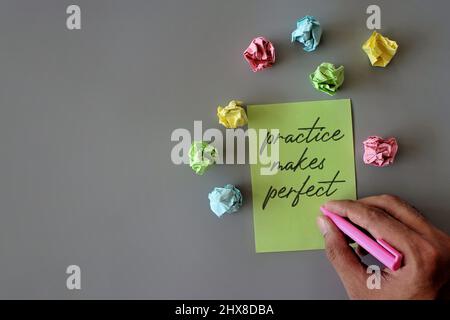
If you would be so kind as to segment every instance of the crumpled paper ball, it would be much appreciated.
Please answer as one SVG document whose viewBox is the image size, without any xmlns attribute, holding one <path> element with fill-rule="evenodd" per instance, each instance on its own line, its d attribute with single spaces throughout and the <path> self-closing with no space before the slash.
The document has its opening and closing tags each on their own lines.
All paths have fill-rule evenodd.
<svg viewBox="0 0 450 320">
<path fill-rule="evenodd" d="M 314 72 L 310 74 L 310 80 L 313 86 L 318 90 L 333 96 L 341 86 L 344 81 L 344 67 L 342 66 L 336 68 L 332 63 L 325 63 L 320 64 Z"/>
<path fill-rule="evenodd" d="M 391 60 L 396 53 L 398 48 L 398 46 L 396 42 L 385 37 L 375 31 L 374 31 L 368 40 L 363 44 L 362 49 L 365 51 L 369 58 L 372 66 L 384 67 L 388 65 Z"/>
<path fill-rule="evenodd" d="M 398 150 L 398 145 L 396 139 L 392 137 L 393 138 L 384 139 L 378 136 L 370 136 L 363 142 L 364 148 L 364 152 L 363 159 L 364 163 L 379 167 L 383 167 L 392 164 L 394 160 Z"/>
<path fill-rule="evenodd" d="M 303 45 L 304 51 L 310 52 L 315 50 L 319 44 L 321 39 L 322 31 L 320 24 L 316 18 L 312 16 L 307 15 L 297 21 L 297 28 L 292 32 L 291 37 L 291 42 L 297 41 Z"/>
<path fill-rule="evenodd" d="M 230 184 L 228 184 L 223 187 L 216 187 L 213 191 L 209 193 L 208 197 L 210 201 L 210 207 L 213 212 L 220 218 L 223 214 L 229 214 L 237 211 L 242 205 L 243 198 L 240 190 Z"/>
<path fill-rule="evenodd" d="M 191 145 L 189 152 L 189 163 L 194 172 L 199 175 L 203 175 L 206 170 L 216 162 L 218 154 L 218 152 L 216 148 L 206 142 L 202 141 L 194 141 Z"/>
<path fill-rule="evenodd" d="M 223 125 L 227 128 L 236 128 L 247 124 L 248 120 L 245 109 L 243 107 L 243 102 L 241 101 L 231 100 L 228 105 L 224 107 L 218 106 L 217 111 L 217 115 L 219 119 L 219 123 Z"/>
<path fill-rule="evenodd" d="M 243 54 L 245 58 L 249 64 L 253 72 L 256 72 L 272 66 L 275 62 L 275 49 L 272 43 L 263 37 L 258 37 L 253 39 L 248 47 Z"/>
</svg>

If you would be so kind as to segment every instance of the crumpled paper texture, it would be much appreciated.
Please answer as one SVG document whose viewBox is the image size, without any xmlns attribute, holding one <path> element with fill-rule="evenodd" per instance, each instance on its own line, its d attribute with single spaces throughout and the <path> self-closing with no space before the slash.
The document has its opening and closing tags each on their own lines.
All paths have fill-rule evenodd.
<svg viewBox="0 0 450 320">
<path fill-rule="evenodd" d="M 386 67 L 396 53 L 398 48 L 398 44 L 394 41 L 389 39 L 374 31 L 368 40 L 363 44 L 362 48 L 368 56 L 372 66 Z"/>
<path fill-rule="evenodd" d="M 272 66 L 275 62 L 275 49 L 273 45 L 270 41 L 263 37 L 258 37 L 253 39 L 248 47 L 243 54 L 245 58 L 249 64 L 253 72 L 256 72 Z"/>
<path fill-rule="evenodd" d="M 370 136 L 363 142 L 364 150 L 363 161 L 367 164 L 379 167 L 383 167 L 392 164 L 394 160 L 398 150 L 398 144 L 395 138 L 392 137 L 387 139 L 384 139 L 378 136 Z"/>
<path fill-rule="evenodd" d="M 225 214 L 235 213 L 242 205 L 243 198 L 240 190 L 230 184 L 228 184 L 223 187 L 216 187 L 213 191 L 209 193 L 208 197 L 210 201 L 210 207 L 213 212 L 219 217 Z"/>
<path fill-rule="evenodd" d="M 332 96 L 336 94 L 337 90 L 341 87 L 344 81 L 344 67 L 342 66 L 335 68 L 334 64 L 324 62 L 320 65 L 317 68 L 314 72 L 310 74 L 310 80 L 315 89 L 328 94 Z"/>
<path fill-rule="evenodd" d="M 217 115 L 219 119 L 219 123 L 223 125 L 227 128 L 235 128 L 243 126 L 247 124 L 248 120 L 246 112 L 243 106 L 243 101 L 231 100 L 228 105 L 224 107 L 218 105 L 217 111 Z"/>
<path fill-rule="evenodd" d="M 203 175 L 209 167 L 216 163 L 218 155 L 218 152 L 216 148 L 206 142 L 202 141 L 194 141 L 191 145 L 189 152 L 189 163 L 194 172 L 199 175 Z"/>
<path fill-rule="evenodd" d="M 297 28 L 292 32 L 291 37 L 291 42 L 297 41 L 303 45 L 304 51 L 311 52 L 315 50 L 319 44 L 321 39 L 322 30 L 321 26 L 319 22 L 315 17 L 307 15 L 297 21 Z"/>
</svg>

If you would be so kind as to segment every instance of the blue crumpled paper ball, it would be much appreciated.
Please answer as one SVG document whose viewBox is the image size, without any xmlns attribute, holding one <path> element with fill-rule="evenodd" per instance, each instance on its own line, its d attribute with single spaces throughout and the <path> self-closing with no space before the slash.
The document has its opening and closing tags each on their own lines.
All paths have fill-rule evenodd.
<svg viewBox="0 0 450 320">
<path fill-rule="evenodd" d="M 298 41 L 303 45 L 303 49 L 308 52 L 314 51 L 320 43 L 322 33 L 322 29 L 319 22 L 315 17 L 307 15 L 297 21 L 297 28 L 292 33 L 291 38 L 291 42 Z"/>
<path fill-rule="evenodd" d="M 242 205 L 242 195 L 239 189 L 229 183 L 223 187 L 216 187 L 213 191 L 209 193 L 208 197 L 210 201 L 210 207 L 213 212 L 220 218 L 223 214 L 236 212 Z"/>
</svg>

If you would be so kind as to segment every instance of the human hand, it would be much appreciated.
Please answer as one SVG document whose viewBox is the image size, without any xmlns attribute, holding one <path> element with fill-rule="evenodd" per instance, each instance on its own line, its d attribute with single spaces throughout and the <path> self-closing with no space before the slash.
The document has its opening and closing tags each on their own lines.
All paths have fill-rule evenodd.
<svg viewBox="0 0 450 320">
<path fill-rule="evenodd" d="M 382 238 L 403 254 L 403 263 L 401 268 L 395 271 L 386 268 L 381 270 L 381 288 L 377 290 L 368 288 L 366 283 L 369 275 L 358 257 L 349 245 L 346 237 L 327 216 L 319 216 L 317 221 L 320 231 L 324 236 L 327 256 L 338 274 L 351 299 L 433 299 L 437 298 L 442 288 L 447 285 L 450 279 L 450 237 L 445 233 L 432 225 L 414 208 L 399 198 L 389 195 L 382 195 L 364 198 L 356 201 L 347 200 L 327 202 L 324 207 L 332 212 L 347 218 L 355 224 L 366 230 L 376 239 Z"/>
</svg>

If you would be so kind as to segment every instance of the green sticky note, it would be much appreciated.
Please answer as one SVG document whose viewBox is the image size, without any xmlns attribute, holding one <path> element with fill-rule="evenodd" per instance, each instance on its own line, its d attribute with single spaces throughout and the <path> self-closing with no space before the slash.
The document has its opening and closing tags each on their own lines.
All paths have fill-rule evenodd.
<svg viewBox="0 0 450 320">
<path fill-rule="evenodd" d="M 319 249 L 324 248 L 323 238 L 316 226 L 316 217 L 320 214 L 319 207 L 329 199 L 356 199 L 356 191 L 351 107 L 350 99 L 336 100 L 272 104 L 268 105 L 251 105 L 247 108 L 249 130 L 254 130 L 259 133 L 257 155 L 258 160 L 251 164 L 254 227 L 256 252 L 272 252 Z M 271 156 L 271 151 L 276 150 L 276 141 L 278 141 L 279 157 Z"/>
</svg>

